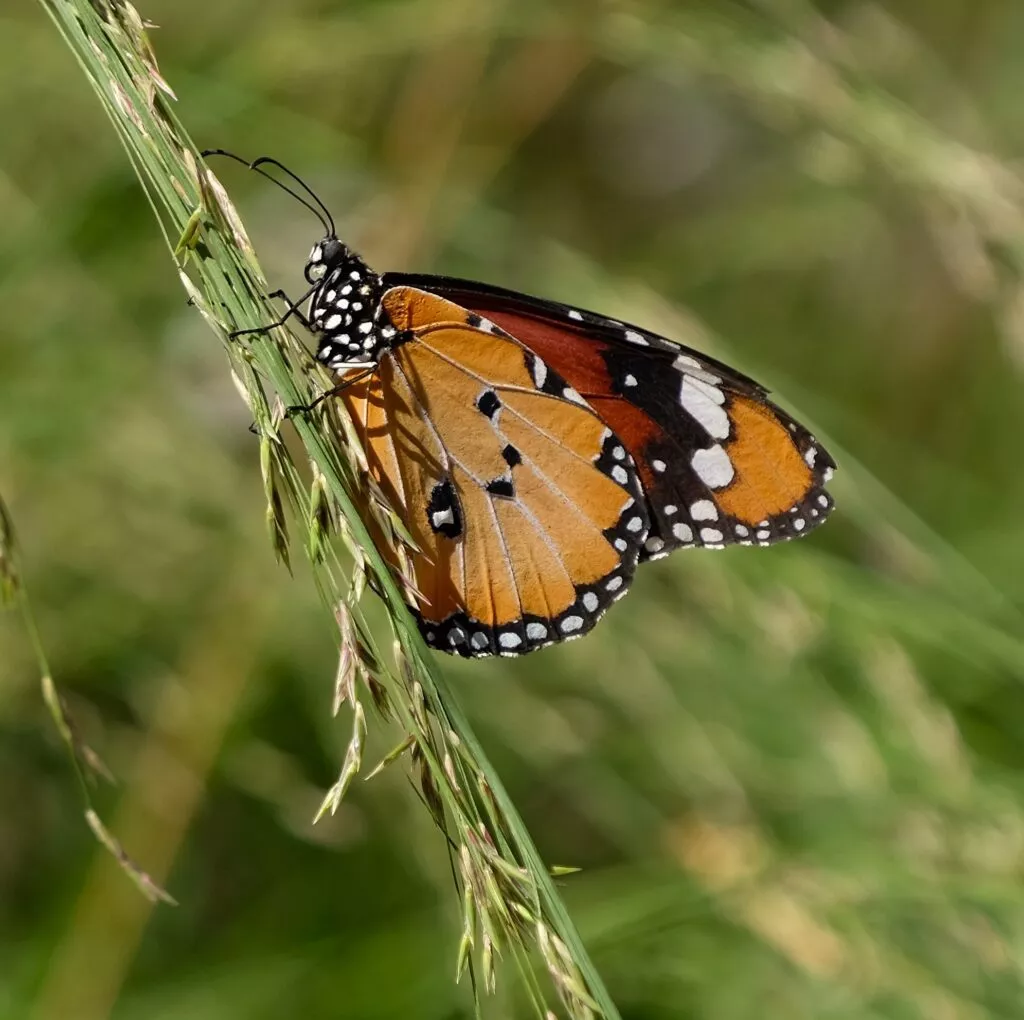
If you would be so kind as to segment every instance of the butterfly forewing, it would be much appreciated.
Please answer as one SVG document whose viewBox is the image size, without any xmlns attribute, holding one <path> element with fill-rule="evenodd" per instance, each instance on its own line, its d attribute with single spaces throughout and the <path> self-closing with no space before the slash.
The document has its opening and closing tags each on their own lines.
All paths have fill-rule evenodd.
<svg viewBox="0 0 1024 1020">
<path fill-rule="evenodd" d="M 615 433 L 543 359 L 500 330 L 480 323 L 465 308 L 415 288 L 391 287 L 381 302 L 403 341 L 384 353 L 375 375 L 340 392 L 366 451 L 371 474 L 405 524 L 419 549 L 412 554 L 417 613 L 426 641 L 437 648 L 466 655 L 518 654 L 588 632 L 609 604 L 626 591 L 650 526 L 633 460 Z"/>
<path fill-rule="evenodd" d="M 514 336 L 571 385 L 618 436 L 635 461 L 650 514 L 651 528 L 640 558 L 656 558 L 676 548 L 698 546 L 717 548 L 734 543 L 767 545 L 808 532 L 823 521 L 834 504 L 824 488 L 836 466 L 829 455 L 806 429 L 767 399 L 767 391 L 756 382 L 717 361 L 644 330 L 605 317 L 480 284 L 440 277 L 391 277 L 386 278 L 391 285 L 406 279 L 473 310 L 485 329 L 499 329 Z"/>
</svg>

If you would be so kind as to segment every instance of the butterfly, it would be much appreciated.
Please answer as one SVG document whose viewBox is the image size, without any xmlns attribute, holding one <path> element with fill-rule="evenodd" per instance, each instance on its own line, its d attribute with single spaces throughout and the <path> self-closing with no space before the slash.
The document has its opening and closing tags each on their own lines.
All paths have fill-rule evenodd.
<svg viewBox="0 0 1024 1020">
<path fill-rule="evenodd" d="M 338 378 L 328 397 L 341 401 L 365 452 L 370 475 L 413 538 L 411 607 L 428 646 L 469 657 L 518 655 L 588 633 L 609 607 L 629 590 L 637 565 L 683 548 L 720 549 L 733 544 L 766 546 L 806 534 L 825 520 L 834 504 L 826 489 L 836 463 L 808 430 L 769 400 L 766 388 L 721 362 L 649 331 L 600 314 L 480 283 L 439 276 L 376 272 L 338 237 L 328 210 L 301 180 L 275 160 L 264 158 L 251 165 L 274 164 L 298 182 L 317 203 L 316 209 L 274 177 L 267 176 L 319 215 L 327 233 L 312 249 L 303 270 L 310 290 L 280 320 L 295 316 L 318 338 L 316 358 Z"/>
</svg>

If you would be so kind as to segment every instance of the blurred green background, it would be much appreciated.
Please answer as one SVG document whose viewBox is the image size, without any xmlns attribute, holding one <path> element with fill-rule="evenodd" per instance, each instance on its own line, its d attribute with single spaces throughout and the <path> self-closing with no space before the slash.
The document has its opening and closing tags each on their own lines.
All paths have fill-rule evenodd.
<svg viewBox="0 0 1024 1020">
<path fill-rule="evenodd" d="M 631 594 L 589 639 L 516 661 L 444 663 L 548 860 L 585 869 L 562 883 L 570 909 L 626 1018 L 969 1020 L 1024 1016 L 1024 521 L 1024 185 L 1015 164 L 1024 142 L 1024 9 L 1017 0 L 628 3 L 437 0 L 384 2 L 144 0 L 162 70 L 179 97 L 177 111 L 199 144 L 279 157 L 304 174 L 334 210 L 341 234 L 377 268 L 452 272 L 591 307 L 692 343 L 758 376 L 815 428 L 840 462 L 833 521 L 806 541 L 770 549 L 683 554 L 643 569 Z M 398 766 L 354 791 L 333 820 L 310 821 L 343 756 L 348 720 L 330 718 L 336 639 L 302 565 L 292 579 L 275 561 L 266 536 L 256 442 L 215 338 L 189 307 L 129 166 L 85 81 L 40 8 L 7 4 L 0 20 L 0 490 L 12 508 L 44 643 L 82 732 L 121 780 L 98 794 L 105 816 L 128 848 L 181 902 L 153 910 L 88 835 L 63 751 L 41 704 L 34 661 L 17 617 L 0 617 L 0 1016 L 38 1020 L 469 1017 L 472 998 L 452 981 L 460 921 L 445 848 Z M 317 222 L 265 181 L 221 167 L 272 282 L 295 289 Z M 508 969 L 487 1016 L 525 1016 Z M 392 746 L 396 733 L 376 726 L 367 758 Z"/>
</svg>

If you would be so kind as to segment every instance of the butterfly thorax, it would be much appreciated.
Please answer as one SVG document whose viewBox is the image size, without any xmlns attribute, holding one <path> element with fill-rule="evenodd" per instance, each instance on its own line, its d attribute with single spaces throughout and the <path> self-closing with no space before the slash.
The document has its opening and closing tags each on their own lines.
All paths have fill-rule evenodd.
<svg viewBox="0 0 1024 1020">
<path fill-rule="evenodd" d="M 380 301 L 383 291 L 380 277 L 360 257 L 338 241 L 315 246 L 307 266 L 307 277 L 318 283 L 310 299 L 309 322 L 320 338 L 316 358 L 332 369 L 343 369 L 348 365 L 376 362 L 386 349 L 393 345 L 397 333 Z"/>
</svg>

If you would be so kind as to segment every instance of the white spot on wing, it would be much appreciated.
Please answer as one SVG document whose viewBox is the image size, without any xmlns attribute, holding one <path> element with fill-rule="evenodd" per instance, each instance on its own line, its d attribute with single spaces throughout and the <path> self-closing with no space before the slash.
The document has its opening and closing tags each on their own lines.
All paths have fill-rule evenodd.
<svg viewBox="0 0 1024 1020">
<path fill-rule="evenodd" d="M 701 481 L 709 487 L 715 489 L 723 488 L 730 484 L 735 476 L 735 471 L 732 463 L 723 446 L 716 444 L 709 448 L 695 451 L 691 460 L 691 465 Z"/>
<path fill-rule="evenodd" d="M 545 625 L 537 622 L 527 623 L 526 630 L 527 637 L 531 640 L 535 641 L 545 639 L 548 635 L 548 631 Z"/>
<path fill-rule="evenodd" d="M 717 544 L 722 542 L 724 537 L 722 532 L 716 529 L 708 528 L 703 528 L 700 533 L 702 541 L 712 544 Z"/>
<path fill-rule="evenodd" d="M 814 468 L 816 457 L 818 452 L 816 447 L 809 447 L 804 454 L 804 458 L 809 467 Z"/>
<path fill-rule="evenodd" d="M 499 635 L 499 644 L 502 648 L 511 649 L 519 647 L 522 643 L 522 641 L 518 634 L 507 632 Z"/>
<path fill-rule="evenodd" d="M 581 313 L 575 310 L 568 310 L 568 317 L 576 321 L 582 321 L 583 317 Z"/>
<path fill-rule="evenodd" d="M 681 372 L 689 375 L 709 385 L 713 386 L 721 382 L 720 377 L 707 371 L 695 357 L 680 354 L 675 358 L 674 367 Z"/>
<path fill-rule="evenodd" d="M 533 357 L 532 374 L 535 385 L 538 389 L 542 388 L 547 377 L 547 367 L 545 362 L 537 357 Z"/>
<path fill-rule="evenodd" d="M 682 523 L 678 523 L 673 526 L 672 532 L 674 537 L 681 542 L 691 542 L 693 539 L 693 532 L 689 525 Z"/>
<path fill-rule="evenodd" d="M 649 346 L 647 339 L 640 333 L 634 330 L 626 330 L 624 334 L 625 339 L 631 343 L 642 346 Z"/>
<path fill-rule="evenodd" d="M 583 618 L 578 616 L 569 616 L 562 620 L 559 628 L 565 633 L 572 633 L 582 629 L 584 622 Z"/>
<path fill-rule="evenodd" d="M 324 323 L 324 329 L 329 331 L 338 328 L 342 322 L 342 317 L 336 314 L 329 317 Z"/>
<path fill-rule="evenodd" d="M 690 508 L 690 515 L 694 521 L 714 521 L 718 519 L 718 511 L 713 502 L 709 500 L 699 500 L 692 504 Z"/>
<path fill-rule="evenodd" d="M 722 406 L 726 397 L 718 389 L 690 376 L 684 376 L 680 391 L 679 401 L 682 407 L 715 439 L 727 439 L 730 432 L 729 418 Z"/>
<path fill-rule="evenodd" d="M 631 374 L 627 374 L 624 379 L 624 385 L 628 387 L 636 387 L 638 383 L 636 378 Z"/>
<path fill-rule="evenodd" d="M 599 601 L 597 595 L 592 592 L 586 592 L 582 598 L 582 602 L 586 610 L 592 613 L 598 609 Z"/>
<path fill-rule="evenodd" d="M 628 481 L 629 476 L 625 469 L 619 465 L 615 465 L 612 469 L 611 474 L 612 478 L 621 485 L 625 485 Z"/>
</svg>

